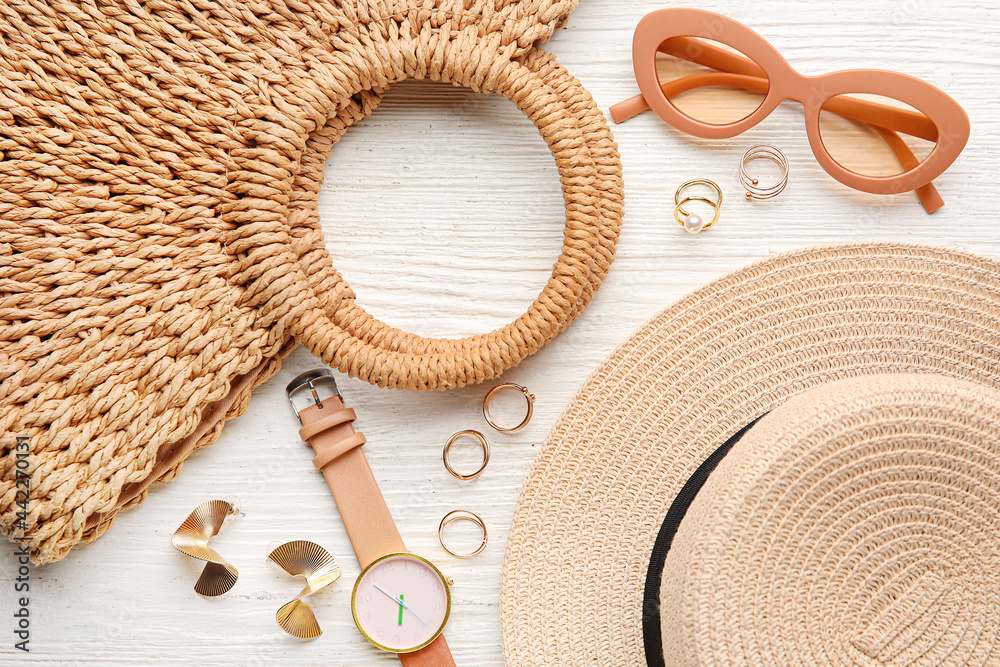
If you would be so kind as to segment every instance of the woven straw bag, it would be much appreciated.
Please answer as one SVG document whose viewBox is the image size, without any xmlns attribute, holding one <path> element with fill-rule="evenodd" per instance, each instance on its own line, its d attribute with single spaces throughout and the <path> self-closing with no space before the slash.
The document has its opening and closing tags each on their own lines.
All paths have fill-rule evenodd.
<svg viewBox="0 0 1000 667">
<path fill-rule="evenodd" d="M 282 359 L 298 342 L 339 370 L 381 386 L 405 389 L 443 389 L 491 379 L 534 352 L 567 326 L 588 303 L 610 267 L 621 222 L 622 189 L 620 159 L 604 119 L 581 84 L 541 48 L 578 0 L 458 0 L 262 2 L 80 2 L 5 5 L 0 11 L 0 389 L 3 440 L 0 506 L 3 533 L 27 538 L 35 561 L 53 561 L 104 533 L 119 509 L 142 502 L 152 481 L 172 479 L 188 453 L 217 439 L 224 421 L 245 411 L 251 390 L 276 372 Z M 373 110 L 390 84 L 409 77 L 441 81 L 506 96 L 535 123 L 557 161 L 567 210 L 563 251 L 547 284 L 525 315 L 495 332 L 459 340 L 424 339 L 376 322 L 356 303 L 351 289 L 333 267 L 324 244 L 316 207 L 323 167 L 333 145 L 352 124 Z M 19 488 L 15 436 L 24 436 L 30 452 L 26 480 Z"/>
</svg>

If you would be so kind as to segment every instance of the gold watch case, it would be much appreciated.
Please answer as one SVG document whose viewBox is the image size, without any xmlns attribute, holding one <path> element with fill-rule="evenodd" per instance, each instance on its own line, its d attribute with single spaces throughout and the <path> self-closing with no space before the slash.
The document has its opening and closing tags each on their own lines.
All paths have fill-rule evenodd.
<svg viewBox="0 0 1000 667">
<path fill-rule="evenodd" d="M 451 579 L 445 576 L 432 562 L 425 558 L 409 552 L 396 552 L 383 555 L 368 564 L 357 577 L 351 596 L 351 608 L 354 621 L 358 629 L 368 642 L 377 648 L 384 651 L 397 654 L 411 653 L 426 647 L 436 640 L 443 632 L 450 618 L 452 599 L 450 588 L 453 583 Z M 430 638 L 415 647 L 400 650 L 388 647 L 369 635 L 364 629 L 358 616 L 357 597 L 359 587 L 367 574 L 374 568 L 385 561 L 394 558 L 406 558 L 414 560 L 425 566 L 441 580 L 446 597 L 446 603 L 444 616 L 439 626 Z"/>
</svg>

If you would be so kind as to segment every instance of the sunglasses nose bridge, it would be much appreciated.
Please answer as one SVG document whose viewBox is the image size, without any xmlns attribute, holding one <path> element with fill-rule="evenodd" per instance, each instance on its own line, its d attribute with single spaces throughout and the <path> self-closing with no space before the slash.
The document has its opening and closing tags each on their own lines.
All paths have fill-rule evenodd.
<svg viewBox="0 0 1000 667">
<path fill-rule="evenodd" d="M 782 100 L 793 101 L 799 103 L 807 110 L 812 106 L 814 106 L 814 100 L 812 99 L 812 95 L 803 89 L 795 89 L 786 91 L 782 95 Z"/>
<path fill-rule="evenodd" d="M 829 96 L 823 81 L 824 75 L 814 76 L 802 74 L 786 63 L 786 67 L 781 71 L 769 72 L 770 86 L 770 91 L 779 97 L 779 101 L 790 100 L 802 104 L 806 111 L 819 108 Z"/>
</svg>

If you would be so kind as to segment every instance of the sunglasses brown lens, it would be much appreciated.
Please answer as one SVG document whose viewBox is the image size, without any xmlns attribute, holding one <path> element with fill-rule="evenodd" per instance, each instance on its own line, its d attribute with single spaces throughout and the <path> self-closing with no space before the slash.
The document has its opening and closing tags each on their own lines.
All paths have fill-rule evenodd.
<svg viewBox="0 0 1000 667">
<path fill-rule="evenodd" d="M 682 113 L 699 122 L 714 125 L 728 125 L 745 119 L 758 109 L 767 94 L 769 84 L 766 74 L 754 61 L 741 52 L 720 42 L 699 37 L 674 37 L 663 42 L 658 49 L 656 64 L 662 90 L 671 103 Z"/>
<path fill-rule="evenodd" d="M 826 150 L 835 161 L 847 170 L 868 177 L 892 177 L 913 170 L 931 154 L 938 140 L 938 131 L 933 121 L 921 111 L 894 98 L 870 94 L 844 94 L 832 97 L 823 105 L 820 115 L 820 134 Z"/>
</svg>

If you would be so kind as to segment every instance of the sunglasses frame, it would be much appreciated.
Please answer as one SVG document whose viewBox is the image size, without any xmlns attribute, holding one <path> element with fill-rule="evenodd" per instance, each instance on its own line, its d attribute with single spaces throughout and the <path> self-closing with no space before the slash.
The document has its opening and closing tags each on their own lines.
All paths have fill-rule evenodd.
<svg viewBox="0 0 1000 667">
<path fill-rule="evenodd" d="M 968 116 L 957 102 L 941 90 L 924 81 L 898 72 L 870 69 L 845 70 L 817 76 L 799 74 L 767 40 L 743 24 L 714 12 L 694 9 L 670 8 L 655 11 L 643 17 L 636 28 L 633 44 L 633 63 L 636 79 L 645 103 L 662 119 L 679 130 L 698 137 L 717 139 L 734 137 L 756 126 L 786 99 L 796 100 L 804 106 L 807 135 L 816 160 L 835 179 L 852 188 L 875 194 L 891 194 L 912 191 L 928 184 L 947 169 L 963 150 L 969 137 L 970 127 Z M 873 94 L 896 99 L 918 110 L 937 127 L 937 140 L 934 149 L 922 162 L 898 175 L 885 177 L 864 176 L 841 166 L 826 149 L 820 133 L 820 114 L 825 104 L 836 95 Z M 656 67 L 656 55 L 667 40 L 684 37 L 714 40 L 738 50 L 765 74 L 768 89 L 759 107 L 744 119 L 729 124 L 717 125 L 700 122 L 683 113 L 668 99 L 661 86 Z M 893 112 L 893 108 L 875 102 L 874 106 Z M 631 112 L 641 111 L 631 104 Z"/>
</svg>

